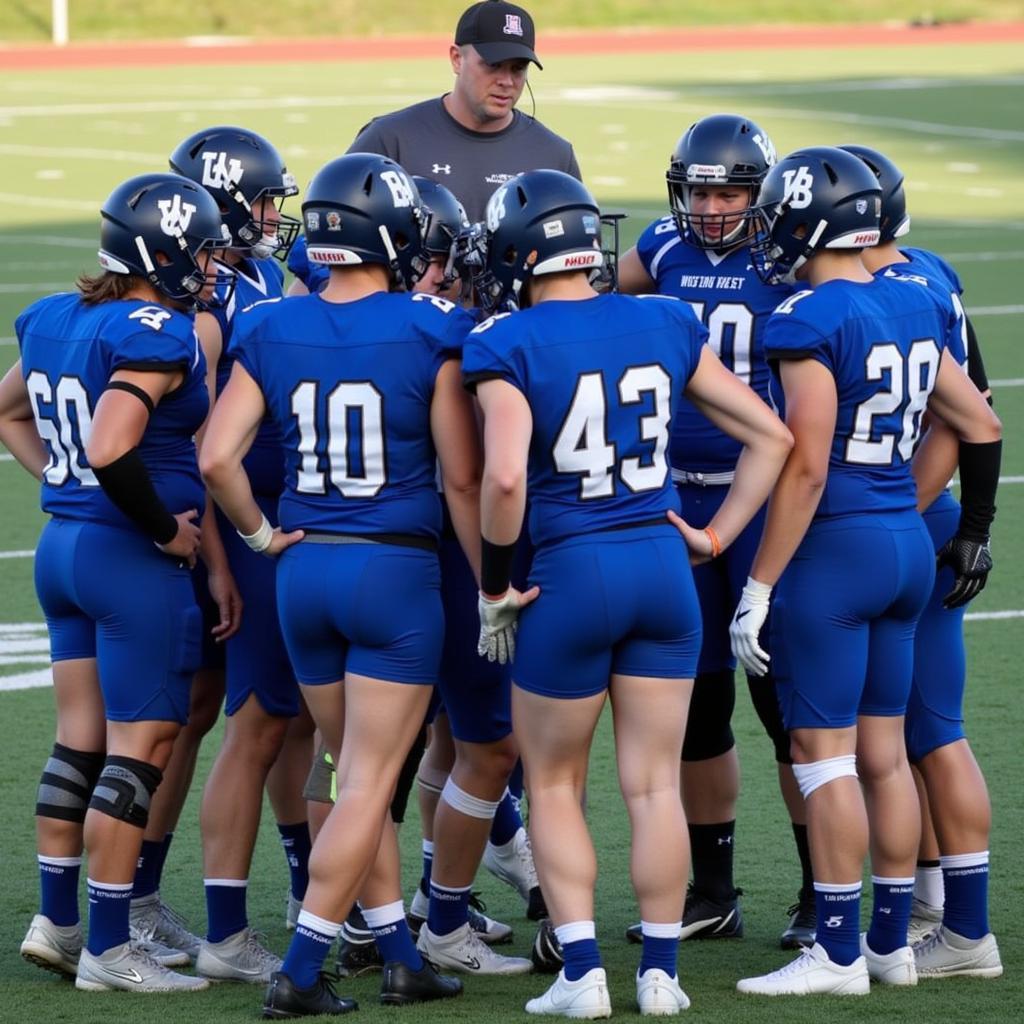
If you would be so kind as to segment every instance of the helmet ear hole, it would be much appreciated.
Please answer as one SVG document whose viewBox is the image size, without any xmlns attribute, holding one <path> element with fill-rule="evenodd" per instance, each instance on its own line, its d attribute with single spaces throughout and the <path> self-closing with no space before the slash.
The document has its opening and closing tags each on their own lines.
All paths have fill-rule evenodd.
<svg viewBox="0 0 1024 1024">
<path fill-rule="evenodd" d="M 171 257 L 166 252 L 159 250 L 153 254 L 156 264 L 162 267 L 165 267 L 171 265 L 172 261 Z"/>
<path fill-rule="evenodd" d="M 801 223 L 795 227 L 792 233 L 794 238 L 801 240 L 807 237 L 808 233 L 808 225 L 805 223 Z"/>
<path fill-rule="evenodd" d="M 516 260 L 516 248 L 512 245 L 508 245 L 504 253 L 502 259 L 503 263 L 507 266 L 511 266 L 515 264 Z"/>
</svg>

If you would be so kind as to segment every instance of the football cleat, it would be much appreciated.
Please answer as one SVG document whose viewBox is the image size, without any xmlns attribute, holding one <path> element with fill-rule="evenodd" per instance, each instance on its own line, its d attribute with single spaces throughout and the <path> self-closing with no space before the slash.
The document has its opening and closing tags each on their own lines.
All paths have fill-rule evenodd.
<svg viewBox="0 0 1024 1024">
<path fill-rule="evenodd" d="M 358 1005 L 355 1000 L 338 997 L 329 978 L 321 972 L 314 985 L 306 989 L 295 987 L 290 977 L 282 972 L 275 972 L 272 976 L 265 996 L 262 1015 L 264 1019 L 289 1019 L 310 1015 L 339 1015 L 358 1010 Z"/>
<path fill-rule="evenodd" d="M 917 973 L 920 979 L 959 976 L 997 978 L 1004 972 L 997 943 L 993 934 L 989 933 L 978 939 L 967 939 L 941 925 L 930 937 L 917 945 L 913 949 Z"/>
<path fill-rule="evenodd" d="M 562 970 L 552 984 L 541 996 L 529 1000 L 525 1005 L 526 1013 L 542 1015 L 557 1015 L 581 1019 L 610 1018 L 612 1010 L 606 975 L 604 968 L 594 968 L 575 981 L 567 981 Z"/>
<path fill-rule="evenodd" d="M 25 960 L 53 973 L 72 978 L 76 976 L 80 957 L 83 946 L 81 925 L 57 926 L 47 917 L 41 914 L 35 914 L 20 948 L 21 955 Z"/>
<path fill-rule="evenodd" d="M 421 928 L 417 943 L 417 947 L 423 956 L 438 966 L 465 973 L 481 975 L 511 975 L 529 973 L 533 967 L 530 959 L 502 956 L 487 946 L 467 922 L 448 935 L 440 936 L 434 935 L 426 924 Z"/>
<path fill-rule="evenodd" d="M 177 950 L 187 954 L 187 960 L 174 963 L 162 960 L 166 966 L 183 965 L 197 957 L 203 940 L 189 930 L 183 918 L 175 911 L 162 902 L 158 892 L 148 896 L 131 900 L 129 923 L 132 940 L 143 943 L 157 943 L 172 950 Z"/>
<path fill-rule="evenodd" d="M 530 958 L 537 973 L 556 974 L 564 965 L 564 960 L 560 943 L 555 932 L 553 923 L 549 918 L 545 918 L 540 925 L 532 948 Z"/>
<path fill-rule="evenodd" d="M 913 947 L 930 937 L 938 928 L 942 922 L 943 908 L 931 905 L 915 897 L 912 902 L 911 918 L 908 927 L 908 944 Z"/>
<path fill-rule="evenodd" d="M 887 954 L 877 954 L 868 946 L 866 933 L 860 933 L 860 951 L 866 962 L 869 975 L 872 980 L 884 984 L 899 986 L 913 986 L 917 984 L 917 972 L 915 967 L 914 954 L 910 946 L 901 947 Z"/>
<path fill-rule="evenodd" d="M 690 1000 L 679 984 L 677 977 L 672 977 L 661 969 L 651 968 L 642 974 L 638 973 L 636 977 L 637 995 L 637 1003 L 642 1016 L 663 1016 L 676 1015 L 690 1006 Z"/>
<path fill-rule="evenodd" d="M 524 827 L 520 827 L 512 839 L 498 847 L 488 841 L 483 855 L 482 864 L 497 878 L 518 892 L 523 901 L 529 903 L 531 891 L 539 886 L 528 833 Z"/>
<path fill-rule="evenodd" d="M 369 941 L 356 941 L 346 935 L 344 928 L 339 943 L 335 969 L 336 975 L 340 978 L 354 978 L 383 969 L 384 962 L 375 941 L 371 937 Z"/>
<path fill-rule="evenodd" d="M 252 983 L 270 984 L 273 973 L 281 971 L 282 959 L 264 947 L 261 941 L 262 935 L 247 927 L 216 944 L 204 939 L 196 961 L 196 970 L 202 976 L 220 981 L 238 981 Z"/>
<path fill-rule="evenodd" d="M 152 957 L 129 942 L 111 948 L 97 956 L 91 955 L 86 947 L 82 950 L 75 983 L 77 989 L 88 991 L 120 990 L 141 993 L 176 992 L 192 992 L 204 990 L 210 986 L 206 978 L 186 975 L 175 972 L 160 964 Z"/>
<path fill-rule="evenodd" d="M 390 962 L 385 965 L 380 996 L 380 1002 L 385 1005 L 405 1005 L 461 996 L 463 989 L 462 981 L 457 978 L 440 974 L 435 965 L 425 959 L 422 967 L 416 972 L 407 965 L 397 961 Z"/>
<path fill-rule="evenodd" d="M 680 940 L 743 938 L 743 920 L 738 898 L 743 892 L 737 887 L 731 900 L 721 901 L 713 900 L 696 890 L 691 883 L 688 888 L 682 920 Z M 626 940 L 640 945 L 643 939 L 641 926 L 639 922 L 626 929 Z"/>
<path fill-rule="evenodd" d="M 802 949 L 798 957 L 783 967 L 766 975 L 742 979 L 737 984 L 737 992 L 769 996 L 823 994 L 844 995 L 868 995 L 870 988 L 869 976 L 864 956 L 859 957 L 849 966 L 838 965 L 831 961 L 824 947 L 816 943 L 812 947 Z"/>
<path fill-rule="evenodd" d="M 780 937 L 780 946 L 784 949 L 795 949 L 812 946 L 816 938 L 816 904 L 813 890 L 807 891 L 801 889 L 797 903 L 789 907 L 786 913 L 790 915 L 790 923 Z"/>
<path fill-rule="evenodd" d="M 512 942 L 513 929 L 510 925 L 489 918 L 483 911 L 487 908 L 475 893 L 470 897 L 470 907 L 468 915 L 469 924 L 483 942 L 489 945 L 501 945 Z M 418 938 L 421 928 L 427 921 L 429 909 L 429 899 L 418 885 L 407 913 L 407 922 L 414 938 Z"/>
</svg>

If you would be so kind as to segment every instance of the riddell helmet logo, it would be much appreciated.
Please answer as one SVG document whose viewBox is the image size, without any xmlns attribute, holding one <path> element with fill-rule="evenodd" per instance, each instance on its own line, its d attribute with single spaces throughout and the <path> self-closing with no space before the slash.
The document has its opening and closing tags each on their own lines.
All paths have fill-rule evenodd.
<svg viewBox="0 0 1024 1024">
<path fill-rule="evenodd" d="M 880 235 L 879 231 L 871 231 L 859 234 L 854 239 L 854 245 L 874 245 L 878 243 Z"/>
<path fill-rule="evenodd" d="M 588 254 L 571 255 L 565 256 L 564 264 L 566 268 L 591 266 L 598 260 L 598 253 L 586 253 Z"/>
</svg>

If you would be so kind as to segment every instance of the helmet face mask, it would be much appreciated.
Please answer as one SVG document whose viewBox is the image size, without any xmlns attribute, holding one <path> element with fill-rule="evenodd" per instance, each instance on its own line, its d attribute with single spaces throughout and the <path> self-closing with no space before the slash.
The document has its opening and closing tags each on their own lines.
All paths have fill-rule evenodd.
<svg viewBox="0 0 1024 1024">
<path fill-rule="evenodd" d="M 856 156 L 834 147 L 810 147 L 791 154 L 775 166 L 766 177 L 753 211 L 755 218 L 755 236 L 751 248 L 753 266 L 761 280 L 768 284 L 793 283 L 808 260 L 824 250 L 858 250 L 878 244 L 881 190 L 872 172 Z"/>
<path fill-rule="evenodd" d="M 142 175 L 128 180 L 114 190 L 101 207 L 101 247 L 97 258 L 105 271 L 138 276 L 171 301 L 189 308 L 207 308 L 206 298 L 219 281 L 225 281 L 224 271 L 213 255 L 230 246 L 230 234 L 211 195 L 191 181 L 172 173 Z M 229 289 L 233 284 L 233 275 L 225 283 Z"/>
<path fill-rule="evenodd" d="M 218 126 L 199 131 L 183 141 L 170 156 L 171 169 L 207 189 L 216 200 L 232 238 L 231 250 L 238 255 L 261 259 L 273 256 L 281 260 L 286 258 L 301 226 L 299 220 L 282 213 L 281 208 L 285 199 L 299 193 L 294 177 L 288 172 L 278 151 L 266 138 L 250 130 L 231 126 Z"/>
<path fill-rule="evenodd" d="M 459 281 L 466 281 L 467 277 L 459 263 L 459 250 L 460 240 L 468 232 L 470 225 L 465 210 L 453 193 L 441 184 L 420 176 L 413 176 L 412 180 L 416 186 L 423 204 L 430 212 L 431 218 L 425 236 L 424 246 L 430 260 L 443 260 L 443 275 L 438 285 L 439 291 L 444 292 L 451 288 Z"/>
<path fill-rule="evenodd" d="M 315 175 L 307 190 L 302 206 L 309 260 L 334 267 L 371 263 L 387 266 L 394 285 L 410 290 L 431 265 L 426 243 L 431 230 L 432 214 L 420 197 L 415 183 L 398 163 L 377 154 L 351 153 L 329 162 Z"/>
<path fill-rule="evenodd" d="M 745 243 L 751 235 L 753 199 L 762 180 L 776 161 L 775 149 L 768 135 L 753 122 L 739 115 L 719 114 L 704 118 L 690 126 L 675 147 L 666 176 L 670 208 L 680 236 L 684 241 L 706 251 L 725 251 Z M 700 189 L 745 190 L 749 199 L 743 208 L 718 212 L 694 212 L 693 192 Z"/>
<path fill-rule="evenodd" d="M 525 288 L 532 278 L 549 274 L 580 270 L 596 273 L 604 266 L 605 258 L 601 243 L 601 214 L 596 202 L 582 183 L 565 173 L 552 170 L 537 170 L 521 174 L 500 186 L 490 198 L 486 211 L 486 254 L 483 270 L 473 278 L 479 300 L 486 312 L 492 313 L 503 308 L 516 309 L 526 303 Z"/>
</svg>

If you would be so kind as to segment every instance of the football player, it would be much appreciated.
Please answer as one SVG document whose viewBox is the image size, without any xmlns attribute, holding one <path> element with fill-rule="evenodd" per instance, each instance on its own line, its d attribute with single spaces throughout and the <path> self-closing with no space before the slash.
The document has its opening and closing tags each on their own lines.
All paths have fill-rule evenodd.
<svg viewBox="0 0 1024 1024">
<path fill-rule="evenodd" d="M 308 705 L 337 766 L 337 798 L 311 852 L 309 885 L 288 955 L 266 991 L 265 1016 L 347 1012 L 355 1005 L 334 995 L 320 968 L 357 894 L 385 961 L 381 1002 L 399 1004 L 458 995 L 459 980 L 443 977 L 417 952 L 406 924 L 398 877 L 398 847 L 387 809 L 403 762 L 424 717 L 438 669 L 443 630 L 437 546 L 442 517 L 434 477 L 438 457 L 452 520 L 473 564 L 478 560 L 479 457 L 472 404 L 459 385 L 459 355 L 471 318 L 454 304 L 434 295 L 392 294 L 392 286 L 410 287 L 427 269 L 423 241 L 427 215 L 412 181 L 393 160 L 355 153 L 332 161 L 314 177 L 302 207 L 311 258 L 332 266 L 331 281 L 318 295 L 259 304 L 238 317 L 233 373 L 215 408 L 200 457 L 209 488 L 248 546 L 258 553 L 284 553 L 276 569 L 279 612 L 288 652 Z M 258 424 L 267 416 L 282 430 L 286 483 L 279 507 L 281 526 L 275 530 L 255 499 L 243 461 Z"/>
<path fill-rule="evenodd" d="M 991 811 L 985 779 L 973 755 L 963 728 L 963 698 L 966 674 L 963 616 L 967 602 L 984 586 L 991 566 L 987 537 L 994 510 L 994 494 L 973 495 L 972 488 L 991 477 L 978 462 L 993 456 L 998 449 L 961 442 L 935 417 L 915 457 L 914 471 L 919 487 L 919 502 L 940 563 L 935 586 L 916 629 L 913 682 L 906 717 L 906 740 L 909 758 L 924 780 L 924 820 L 935 822 L 935 829 L 924 829 L 918 863 L 910 931 L 918 976 L 941 977 L 960 975 L 997 978 L 1003 971 L 997 943 L 989 930 L 987 894 Z M 876 274 L 912 274 L 951 299 L 964 331 L 966 370 L 980 392 L 991 402 L 991 396 L 974 330 L 962 307 L 960 282 L 953 268 L 935 253 L 899 244 L 910 228 L 901 171 L 886 155 L 864 146 L 843 146 L 863 160 L 875 174 L 882 189 L 880 244 L 864 251 L 865 266 Z M 959 464 L 964 511 L 946 486 L 955 465 Z M 968 522 L 955 538 L 963 516 Z"/>
<path fill-rule="evenodd" d="M 520 174 L 496 192 L 488 209 L 487 269 L 477 288 L 492 305 L 509 302 L 526 309 L 486 320 L 466 339 L 464 378 L 476 391 L 484 416 L 485 464 L 482 488 L 481 654 L 513 663 L 513 722 L 527 777 L 536 864 L 565 963 L 549 990 L 526 1004 L 526 1012 L 593 1018 L 611 1015 L 607 981 L 596 942 L 593 905 L 596 864 L 581 805 L 591 739 L 607 697 L 613 702 L 619 777 L 632 824 L 632 877 L 641 908 L 643 950 L 637 978 L 637 998 L 642 1014 L 673 1015 L 690 1005 L 675 971 L 689 858 L 678 766 L 701 634 L 700 615 L 686 547 L 666 516 L 680 511 L 667 460 L 670 424 L 684 390 L 705 414 L 745 446 L 735 484 L 705 530 L 673 517 L 699 561 L 713 559 L 729 546 L 765 500 L 789 450 L 789 434 L 767 405 L 725 368 L 706 344 L 707 332 L 687 305 L 670 298 L 596 294 L 588 276 L 603 264 L 598 207 L 582 183 L 559 171 Z M 510 586 L 512 562 L 522 525 L 529 476 L 530 536 L 537 549 L 525 594 Z"/>
<path fill-rule="evenodd" d="M 671 214 L 654 221 L 619 262 L 620 289 L 633 294 L 656 292 L 685 300 L 708 328 L 710 345 L 726 366 L 770 404 L 769 373 L 763 350 L 764 326 L 772 310 L 792 291 L 788 284 L 763 284 L 752 268 L 750 208 L 761 182 L 775 160 L 775 148 L 765 131 L 747 117 L 719 113 L 694 122 L 675 145 L 667 175 Z M 682 759 L 682 787 L 691 844 L 693 879 L 683 920 L 683 939 L 741 938 L 744 924 L 733 876 L 736 803 L 739 791 L 739 763 L 730 722 L 735 702 L 734 662 L 727 631 L 763 527 L 763 509 L 723 557 L 693 570 L 703 618 L 703 640 Z M 727 496 L 741 447 L 685 399 L 673 423 L 670 459 L 685 518 L 694 525 L 706 525 Z M 781 941 L 784 949 L 814 942 L 813 884 L 803 803 L 792 775 L 788 736 L 782 725 L 772 677 L 747 676 L 755 709 L 774 743 L 780 786 L 788 809 L 802 869 L 802 886 Z M 626 937 L 640 941 L 639 925 L 631 927 Z"/>
<path fill-rule="evenodd" d="M 15 323 L 22 356 L 0 384 L 0 436 L 19 461 L 42 482 L 42 506 L 51 516 L 38 545 L 35 564 L 37 592 L 48 622 L 58 716 L 57 741 L 44 769 L 36 803 L 42 903 L 20 948 L 25 959 L 74 978 L 79 989 L 145 992 L 198 991 L 209 983 L 171 971 L 130 938 L 129 905 L 144 828 L 176 735 L 187 718 L 192 671 L 197 667 L 201 624 L 189 572 L 198 552 L 204 495 L 193 438 L 209 410 L 203 357 L 190 314 L 198 301 L 209 301 L 217 275 L 210 254 L 228 241 L 216 203 L 202 188 L 178 176 L 164 173 L 138 176 L 117 187 L 102 206 L 99 259 L 103 273 L 80 278 L 77 291 L 44 298 L 24 311 Z M 76 896 L 84 841 L 89 857 L 89 933 L 83 949 Z M 176 953 L 164 963 L 187 964 L 188 956 Z"/>
<path fill-rule="evenodd" d="M 733 650 L 749 672 L 764 673 L 769 657 L 757 642 L 777 583 L 770 635 L 780 702 L 793 747 L 794 771 L 806 803 L 817 907 L 817 942 L 780 971 L 739 981 L 738 991 L 757 994 L 868 994 L 870 979 L 894 985 L 916 984 L 914 955 L 907 941 L 919 827 L 917 797 L 903 742 L 903 722 L 911 685 L 915 628 L 934 582 L 934 548 L 919 513 L 910 463 L 926 405 L 934 408 L 964 442 L 998 446 L 1000 424 L 947 348 L 947 339 L 958 327 L 949 306 L 908 275 L 874 277 L 861 262 L 861 251 L 878 242 L 881 189 L 873 173 L 854 155 L 838 148 L 814 147 L 792 153 L 767 174 L 758 199 L 759 237 L 752 250 L 757 270 L 769 281 L 799 281 L 810 286 L 784 301 L 767 322 L 765 352 L 781 379 L 794 448 L 768 506 L 765 530 L 731 627 Z M 859 933 L 862 865 L 870 843 L 874 898 L 868 933 Z"/>
</svg>

